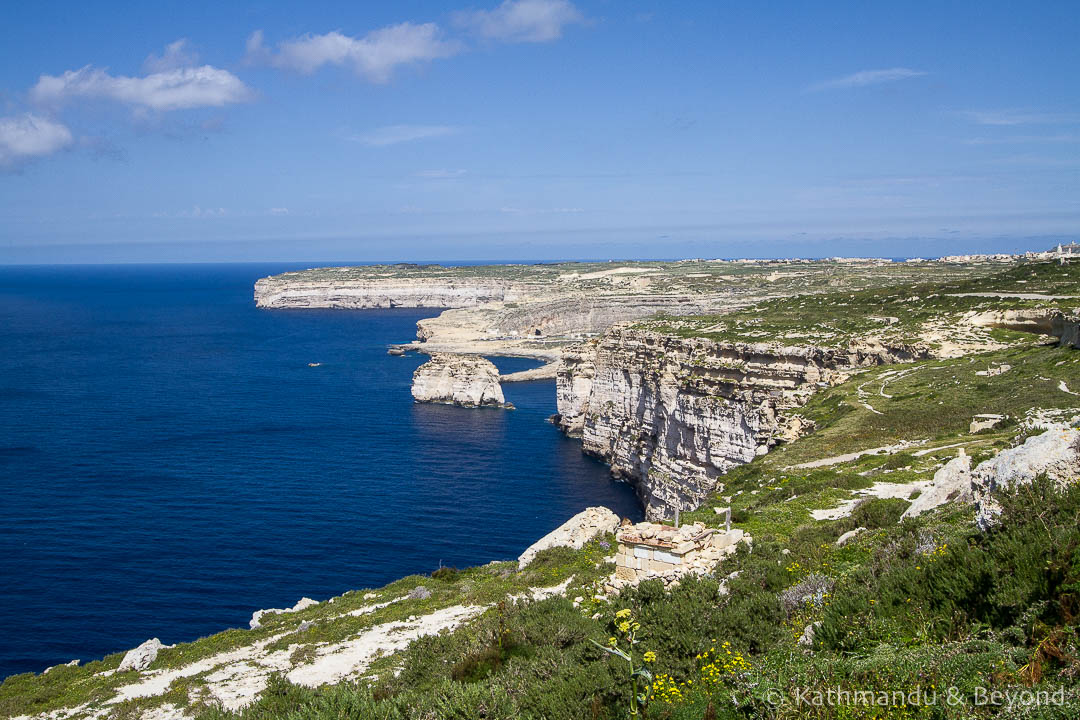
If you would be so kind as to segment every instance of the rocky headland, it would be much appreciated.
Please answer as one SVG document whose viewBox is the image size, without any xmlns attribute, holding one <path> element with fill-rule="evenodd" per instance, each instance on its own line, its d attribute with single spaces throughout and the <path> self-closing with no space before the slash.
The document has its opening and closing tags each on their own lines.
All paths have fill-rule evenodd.
<svg viewBox="0 0 1080 720">
<path fill-rule="evenodd" d="M 393 354 L 415 349 L 434 358 L 415 372 L 413 393 L 417 400 L 474 406 L 503 404 L 500 382 L 556 378 L 557 425 L 581 440 L 584 451 L 608 462 L 614 475 L 633 484 L 650 518 L 670 517 L 676 510 L 691 510 L 722 485 L 723 474 L 814 428 L 797 410 L 816 393 L 870 367 L 942 357 L 958 357 L 1006 347 L 1005 335 L 1031 333 L 1056 337 L 1063 345 L 1077 346 L 1077 312 L 1059 305 L 1077 297 L 1067 281 L 1031 282 L 1024 267 L 1055 267 L 1052 258 L 991 255 L 899 263 L 870 258 L 835 258 L 825 261 L 686 261 L 667 263 L 570 263 L 530 266 L 325 268 L 265 278 L 255 285 L 259 307 L 441 307 L 441 313 L 417 322 L 417 340 L 390 348 Z M 482 356 L 511 355 L 545 360 L 542 367 L 500 377 Z"/>
<path fill-rule="evenodd" d="M 676 510 L 692 510 L 717 489 L 721 477 L 734 466 L 750 462 L 780 442 L 791 442 L 813 427 L 795 412 L 817 390 L 844 381 L 855 369 L 927 357 L 926 348 L 856 344 L 842 351 L 770 344 L 720 343 L 705 339 L 676 337 L 628 327 L 615 327 L 598 342 L 567 350 L 557 377 L 558 425 L 570 434 L 582 437 L 584 451 L 608 461 L 614 474 L 633 483 L 649 517 L 671 517 Z"/>
</svg>

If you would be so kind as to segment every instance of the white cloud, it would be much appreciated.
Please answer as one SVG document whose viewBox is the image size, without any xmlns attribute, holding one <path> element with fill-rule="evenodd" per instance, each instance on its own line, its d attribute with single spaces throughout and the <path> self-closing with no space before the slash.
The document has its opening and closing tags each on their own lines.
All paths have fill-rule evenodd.
<svg viewBox="0 0 1080 720">
<path fill-rule="evenodd" d="M 150 54 L 143 63 L 143 70 L 147 73 L 158 73 L 179 68 L 196 66 L 198 62 L 198 53 L 191 49 L 187 38 L 182 38 L 167 45 L 161 56 Z"/>
<path fill-rule="evenodd" d="M 273 216 L 285 216 L 290 214 L 289 208 L 283 207 L 274 207 L 269 209 L 269 214 Z"/>
<path fill-rule="evenodd" d="M 460 129 L 451 126 L 435 125 L 394 125 L 377 128 L 351 138 L 351 139 L 369 146 L 380 147 L 406 142 L 456 134 Z"/>
<path fill-rule="evenodd" d="M 810 86 L 805 91 L 814 92 L 825 90 L 854 88 L 898 81 L 927 75 L 926 72 L 914 70 L 907 68 L 893 68 L 878 70 L 865 70 Z"/>
<path fill-rule="evenodd" d="M 568 0 L 506 0 L 493 10 L 462 11 L 455 15 L 455 22 L 460 26 L 469 29 L 483 37 L 504 42 L 546 42 L 561 38 L 564 26 L 583 23 L 585 19 L 581 12 Z"/>
<path fill-rule="evenodd" d="M 435 23 L 415 24 L 406 22 L 373 31 L 360 38 L 349 36 L 337 31 L 319 35 L 307 34 L 295 39 L 278 43 L 276 53 L 263 44 L 263 31 L 255 31 L 247 41 L 247 57 L 249 61 L 309 74 L 326 65 L 348 66 L 359 75 L 377 83 L 387 82 L 398 66 L 452 56 L 462 50 L 458 43 L 443 39 L 441 30 Z"/>
<path fill-rule="evenodd" d="M 1080 114 L 1070 113 L 1051 113 L 1009 110 L 992 110 L 990 111 L 970 111 L 963 113 L 978 124 L 994 126 L 1009 126 L 1033 124 L 1073 124 L 1080 123 Z"/>
<path fill-rule="evenodd" d="M 62 124 L 39 116 L 28 113 L 18 117 L 0 118 L 0 166 L 51 154 L 72 144 L 73 138 L 69 129 Z"/>
<path fill-rule="evenodd" d="M 206 65 L 199 67 L 186 67 L 157 72 L 141 77 L 113 76 L 105 70 L 86 66 L 78 70 L 67 71 L 60 76 L 42 75 L 29 93 L 32 101 L 40 105 L 58 105 L 77 97 L 108 99 L 143 108 L 164 111 L 223 105 L 251 100 L 253 93 L 240 79 L 226 70 Z"/>
</svg>

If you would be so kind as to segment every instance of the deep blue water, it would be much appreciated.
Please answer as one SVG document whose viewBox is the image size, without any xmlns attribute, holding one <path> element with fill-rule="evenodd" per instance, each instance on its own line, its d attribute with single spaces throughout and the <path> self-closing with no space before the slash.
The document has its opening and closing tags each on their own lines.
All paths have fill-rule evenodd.
<svg viewBox="0 0 1080 720">
<path fill-rule="evenodd" d="M 544 420 L 555 411 L 553 381 L 509 384 L 504 389 L 516 412 L 413 404 L 409 391 L 412 371 L 424 358 L 386 356 L 386 344 L 413 339 L 416 320 L 434 311 L 257 311 L 251 297 L 255 279 L 297 266 L 243 265 L 0 268 L 0 677 L 127 649 L 155 635 L 170 644 L 246 624 L 255 608 L 290 606 L 303 595 L 324 599 L 350 589 L 378 586 L 406 574 L 510 558 L 586 505 L 606 504 L 625 516 L 641 517 L 633 493 Z M 496 358 L 502 369 L 524 369 L 534 362 Z"/>
</svg>

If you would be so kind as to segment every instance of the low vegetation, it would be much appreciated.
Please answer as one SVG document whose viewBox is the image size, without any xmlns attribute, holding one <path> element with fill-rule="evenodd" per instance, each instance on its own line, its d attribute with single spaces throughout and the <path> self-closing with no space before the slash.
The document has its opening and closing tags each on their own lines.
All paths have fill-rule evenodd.
<svg viewBox="0 0 1080 720">
<path fill-rule="evenodd" d="M 641 322 L 639 326 L 682 337 L 699 337 L 724 342 L 770 341 L 793 345 L 807 344 L 825 347 L 843 347 L 858 339 L 875 338 L 898 345 L 922 343 L 937 347 L 943 338 L 927 340 L 928 325 L 953 326 L 964 312 L 1061 306 L 1062 301 L 1034 298 L 1029 296 L 1069 297 L 1074 306 L 1080 305 L 1080 262 L 1062 266 L 1052 262 L 1037 262 L 1020 265 L 980 277 L 947 273 L 915 283 L 891 282 L 880 276 L 878 285 L 768 300 L 728 314 L 718 315 L 661 317 Z M 1025 342 L 1024 334 L 998 330 L 979 333 L 968 326 L 960 332 L 1004 343 Z M 1013 298 L 993 295 L 1014 293 Z"/>
</svg>

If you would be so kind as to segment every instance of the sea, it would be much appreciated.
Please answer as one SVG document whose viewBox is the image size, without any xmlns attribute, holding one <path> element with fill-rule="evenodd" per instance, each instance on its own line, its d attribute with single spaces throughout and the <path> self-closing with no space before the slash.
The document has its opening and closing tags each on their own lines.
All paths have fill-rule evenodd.
<svg viewBox="0 0 1080 720">
<path fill-rule="evenodd" d="M 416 321 L 439 310 L 259 310 L 253 303 L 253 283 L 260 277 L 310 265 L 260 264 L 194 265 L 0 266 L 0 677 L 129 649 L 154 636 L 172 644 L 247 625 L 254 609 L 291 606 L 304 595 L 321 601 L 352 589 L 377 587 L 402 576 L 514 558 L 527 546 L 587 506 L 604 505 L 637 521 L 643 514 L 632 490 L 546 420 L 556 411 L 554 380 L 506 384 L 503 392 L 517 410 L 473 409 L 413 403 L 410 379 L 424 355 L 388 356 L 388 344 L 413 340 Z M 504 373 L 535 366 L 533 359 L 492 358 Z"/>
</svg>

